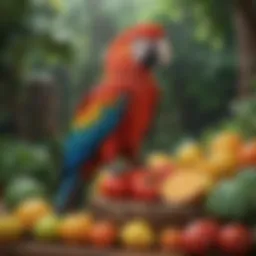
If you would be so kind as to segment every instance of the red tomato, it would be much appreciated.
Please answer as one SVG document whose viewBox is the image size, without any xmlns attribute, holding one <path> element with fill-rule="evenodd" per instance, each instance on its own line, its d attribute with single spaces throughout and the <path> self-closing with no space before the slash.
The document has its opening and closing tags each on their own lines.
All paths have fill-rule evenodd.
<svg viewBox="0 0 256 256">
<path fill-rule="evenodd" d="M 150 170 L 151 172 L 160 184 L 159 185 L 168 177 L 174 172 L 172 171 L 176 168 L 174 166 L 170 164 L 166 164 L 166 165 L 160 167 L 156 167 Z"/>
<path fill-rule="evenodd" d="M 140 177 L 145 175 L 146 171 L 146 170 L 142 168 L 138 168 L 138 169 L 133 170 L 129 172 L 128 172 L 126 176 L 127 180 L 129 180 L 130 185 L 134 183 L 137 179 L 137 177 Z"/>
<path fill-rule="evenodd" d="M 90 233 L 90 239 L 91 243 L 97 247 L 103 248 L 110 247 L 116 242 L 118 232 L 116 226 L 109 222 L 105 221 L 100 221 L 102 222 L 95 223 Z"/>
<path fill-rule="evenodd" d="M 198 255 L 204 255 L 215 247 L 217 240 L 219 230 L 219 226 L 218 223 L 212 220 L 200 220 L 202 221 L 197 221 L 188 226 L 183 232 L 182 237 L 182 245 L 185 250 L 190 253 Z"/>
<path fill-rule="evenodd" d="M 220 248 L 223 252 L 228 253 L 234 254 L 245 255 L 251 249 L 253 241 L 251 232 L 243 226 L 238 224 L 234 224 L 236 225 L 229 225 L 223 228 L 219 234 L 218 243 Z"/>
<path fill-rule="evenodd" d="M 254 140 L 247 143 L 241 147 L 241 148 L 239 152 L 238 156 L 240 163 L 241 167 L 250 167 L 248 166 L 256 165 L 256 140 Z"/>
<path fill-rule="evenodd" d="M 107 177 L 102 183 L 100 187 L 101 194 L 106 197 L 109 198 L 117 199 L 119 198 L 123 198 L 127 196 L 129 192 L 129 185 L 125 177 L 116 175 L 112 175 L 108 177 Z"/>
<path fill-rule="evenodd" d="M 182 249 L 182 243 L 181 238 L 182 238 L 181 234 L 182 234 L 180 230 L 171 228 L 168 228 L 163 231 L 160 236 L 160 245 L 164 251 L 178 251 Z"/>
<path fill-rule="evenodd" d="M 134 175 L 131 181 L 131 191 L 134 199 L 145 201 L 149 202 L 154 201 L 158 198 L 159 193 L 158 192 L 158 185 L 156 181 L 152 175 L 150 173 L 146 172 L 142 172 L 140 173 L 134 174 Z"/>
</svg>

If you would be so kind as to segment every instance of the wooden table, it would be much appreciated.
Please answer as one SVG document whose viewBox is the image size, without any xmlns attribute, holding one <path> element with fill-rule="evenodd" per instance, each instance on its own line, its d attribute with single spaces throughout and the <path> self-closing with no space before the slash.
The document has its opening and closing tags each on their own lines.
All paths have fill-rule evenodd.
<svg viewBox="0 0 256 256">
<path fill-rule="evenodd" d="M 61 244 L 46 244 L 37 242 L 33 242 L 29 241 L 29 242 L 23 241 L 25 242 L 20 242 L 15 244 L 5 245 L 0 246 L 0 256 L 185 256 L 184 254 L 180 253 L 148 252 L 144 252 L 124 251 L 120 249 L 112 250 L 103 250 L 91 248 L 80 247 L 63 245 Z"/>
</svg>

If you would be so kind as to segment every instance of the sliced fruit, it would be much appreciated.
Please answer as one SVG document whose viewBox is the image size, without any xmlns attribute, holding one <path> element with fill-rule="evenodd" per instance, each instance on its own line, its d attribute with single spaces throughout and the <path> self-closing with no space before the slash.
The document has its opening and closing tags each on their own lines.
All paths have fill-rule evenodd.
<svg viewBox="0 0 256 256">
<path fill-rule="evenodd" d="M 183 205 L 192 204 L 196 202 L 206 195 L 212 186 L 213 183 L 211 177 L 205 174 L 194 172 L 181 172 L 173 175 L 168 179 L 164 183 L 161 192 L 162 198 L 165 202 L 173 204 Z"/>
</svg>

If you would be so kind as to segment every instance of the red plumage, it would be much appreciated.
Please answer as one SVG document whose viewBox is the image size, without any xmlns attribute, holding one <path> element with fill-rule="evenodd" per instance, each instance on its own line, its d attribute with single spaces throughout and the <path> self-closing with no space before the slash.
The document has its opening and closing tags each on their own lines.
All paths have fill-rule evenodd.
<svg viewBox="0 0 256 256">
<path fill-rule="evenodd" d="M 86 175 L 89 174 L 88 169 L 95 169 L 96 166 L 111 162 L 121 155 L 127 157 L 131 160 L 136 159 L 146 135 L 151 126 L 155 116 L 156 108 L 159 102 L 159 88 L 151 70 L 146 68 L 135 61 L 131 53 L 131 44 L 138 38 L 147 38 L 151 40 L 156 40 L 161 39 L 164 35 L 164 31 L 161 26 L 154 24 L 144 24 L 128 30 L 118 37 L 111 45 L 107 52 L 104 73 L 101 83 L 93 89 L 91 93 L 83 99 L 77 110 L 77 113 L 85 110 L 90 103 L 98 100 L 105 101 L 114 97 L 118 97 L 122 94 L 129 94 L 129 103 L 128 108 L 122 120 L 116 129 L 105 141 L 90 162 L 85 164 Z"/>
</svg>

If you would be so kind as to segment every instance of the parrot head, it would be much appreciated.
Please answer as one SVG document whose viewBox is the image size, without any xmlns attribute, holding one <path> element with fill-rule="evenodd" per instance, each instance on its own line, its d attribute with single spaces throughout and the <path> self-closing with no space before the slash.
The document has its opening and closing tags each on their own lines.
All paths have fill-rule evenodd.
<svg viewBox="0 0 256 256">
<path fill-rule="evenodd" d="M 141 69 L 150 70 L 159 64 L 168 65 L 171 59 L 171 46 L 168 42 L 166 38 L 165 32 L 162 26 L 158 24 L 141 24 L 134 27 L 128 29 L 119 35 L 112 43 L 109 48 L 107 52 L 106 59 L 106 68 L 113 71 Z"/>
</svg>

